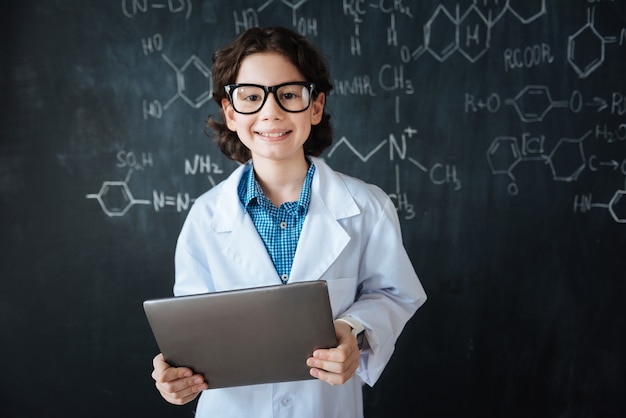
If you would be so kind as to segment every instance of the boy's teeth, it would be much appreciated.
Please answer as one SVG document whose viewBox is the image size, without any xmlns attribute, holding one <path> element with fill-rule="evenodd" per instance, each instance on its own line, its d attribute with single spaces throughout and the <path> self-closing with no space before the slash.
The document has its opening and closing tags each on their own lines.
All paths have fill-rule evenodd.
<svg viewBox="0 0 626 418">
<path fill-rule="evenodd" d="M 284 135 L 284 132 L 279 132 L 281 133 L 261 133 L 262 136 L 269 137 L 278 137 Z"/>
</svg>

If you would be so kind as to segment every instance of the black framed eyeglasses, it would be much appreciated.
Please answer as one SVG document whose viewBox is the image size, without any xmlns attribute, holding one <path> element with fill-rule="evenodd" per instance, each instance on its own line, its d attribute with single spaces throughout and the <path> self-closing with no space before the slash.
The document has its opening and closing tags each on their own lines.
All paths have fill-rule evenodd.
<svg viewBox="0 0 626 418">
<path fill-rule="evenodd" d="M 252 114 L 260 111 L 267 99 L 269 93 L 273 93 L 280 108 L 287 112 L 296 113 L 305 111 L 310 105 L 315 88 L 315 84 L 310 82 L 289 82 L 273 86 L 265 86 L 247 83 L 231 84 L 225 86 L 226 93 L 235 111 L 241 114 Z"/>
</svg>

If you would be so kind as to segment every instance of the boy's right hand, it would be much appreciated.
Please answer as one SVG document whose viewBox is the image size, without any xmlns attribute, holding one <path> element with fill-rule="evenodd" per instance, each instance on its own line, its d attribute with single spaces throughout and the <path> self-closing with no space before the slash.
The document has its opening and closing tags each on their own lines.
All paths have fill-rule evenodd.
<svg viewBox="0 0 626 418">
<path fill-rule="evenodd" d="M 208 385 L 200 374 L 193 374 L 192 369 L 181 367 L 177 368 L 173 367 L 166 363 L 162 354 L 158 354 L 153 360 L 154 369 L 152 373 L 152 378 L 156 381 L 156 386 L 162 397 L 167 401 L 173 404 L 182 405 L 194 400 L 201 391 L 208 389 Z"/>
</svg>

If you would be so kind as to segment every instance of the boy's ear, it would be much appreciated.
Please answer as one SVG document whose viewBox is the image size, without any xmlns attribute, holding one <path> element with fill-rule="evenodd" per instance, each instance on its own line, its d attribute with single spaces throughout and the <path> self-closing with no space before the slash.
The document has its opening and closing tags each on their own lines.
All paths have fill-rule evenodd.
<svg viewBox="0 0 626 418">
<path fill-rule="evenodd" d="M 225 122 L 229 130 L 236 132 L 236 125 L 234 119 L 234 110 L 230 102 L 227 98 L 223 98 L 221 102 L 222 109 L 224 116 Z"/>
<path fill-rule="evenodd" d="M 321 122 L 324 110 L 325 102 L 325 93 L 319 93 L 317 97 L 312 101 L 311 106 L 312 109 L 311 114 L 311 124 L 316 125 Z"/>
</svg>

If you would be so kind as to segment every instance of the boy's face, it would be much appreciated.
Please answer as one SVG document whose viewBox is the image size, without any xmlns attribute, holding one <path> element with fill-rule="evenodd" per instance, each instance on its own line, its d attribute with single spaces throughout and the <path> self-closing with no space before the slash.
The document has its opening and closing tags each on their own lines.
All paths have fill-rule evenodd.
<svg viewBox="0 0 626 418">
<path fill-rule="evenodd" d="M 309 136 L 312 125 L 319 124 L 322 118 L 325 99 L 323 92 L 319 94 L 316 99 L 312 99 L 309 108 L 302 112 L 294 113 L 283 110 L 276 101 L 275 95 L 270 93 L 263 106 L 258 112 L 251 114 L 242 114 L 235 112 L 229 100 L 222 100 L 222 105 L 227 125 L 230 130 L 235 131 L 242 142 L 251 152 L 254 161 L 265 159 L 285 162 L 296 161 L 301 162 L 304 157 L 303 145 Z M 243 59 L 235 83 L 250 83 L 265 86 L 275 86 L 283 83 L 306 81 L 297 68 L 282 55 L 277 53 L 255 53 Z"/>
</svg>

